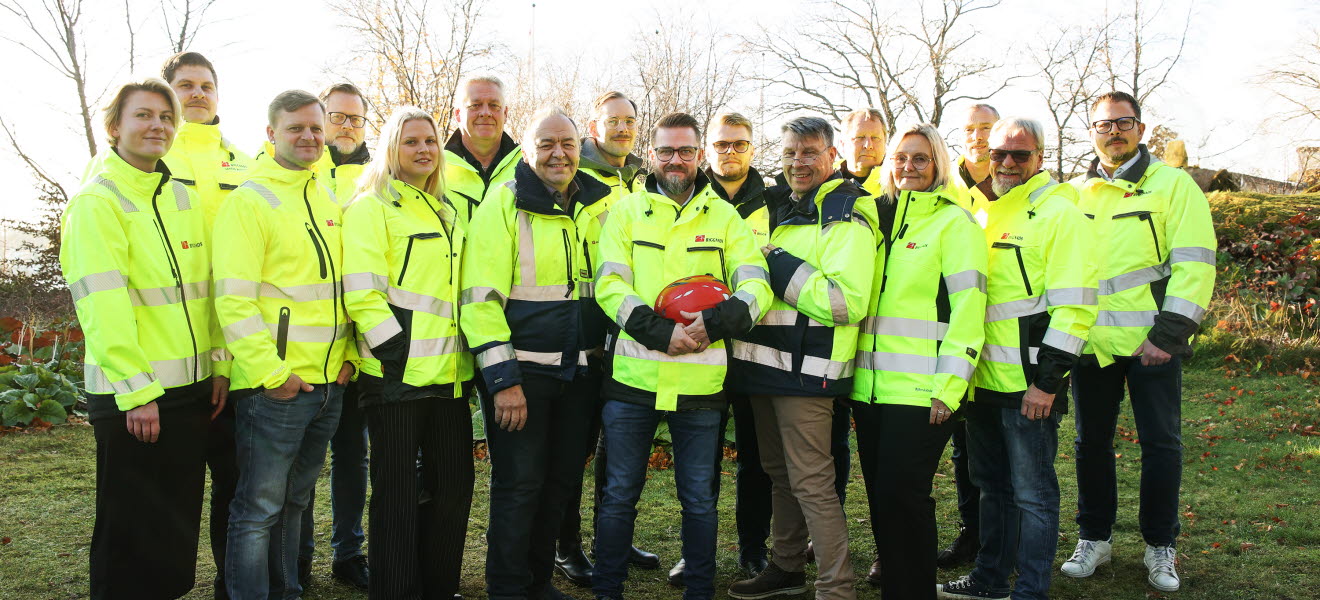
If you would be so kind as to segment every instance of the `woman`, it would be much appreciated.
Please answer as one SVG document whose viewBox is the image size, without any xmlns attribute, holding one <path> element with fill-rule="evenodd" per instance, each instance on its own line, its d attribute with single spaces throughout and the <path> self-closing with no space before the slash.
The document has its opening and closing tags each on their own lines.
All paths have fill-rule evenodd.
<svg viewBox="0 0 1320 600">
<path fill-rule="evenodd" d="M 345 304 L 357 327 L 358 341 L 363 357 L 359 387 L 371 442 L 370 597 L 384 599 L 456 598 L 474 479 L 471 450 L 472 426 L 466 398 L 473 364 L 458 332 L 457 314 L 464 233 L 454 207 L 443 198 L 443 157 L 438 128 L 431 115 L 412 106 L 396 110 L 381 132 L 376 158 L 367 168 L 359 182 L 361 192 L 346 210 L 344 221 Z M 422 465 L 421 490 L 416 467 L 419 451 Z"/>
<path fill-rule="evenodd" d="M 952 432 L 954 414 L 964 396 L 982 346 L 987 255 L 983 232 L 966 211 L 958 206 L 947 181 L 953 172 L 944 143 L 935 127 L 922 123 L 899 133 L 891 144 L 881 177 L 883 193 L 878 202 L 882 246 L 879 251 L 873 295 L 859 340 L 852 406 L 857 428 L 859 454 L 868 493 L 875 503 L 872 525 L 881 569 L 881 594 L 887 599 L 935 598 L 936 530 L 931 485 L 940 456 Z"/>
<path fill-rule="evenodd" d="M 95 168 L 63 214 L 60 260 L 86 338 L 85 383 L 97 447 L 96 513 L 90 553 L 91 598 L 178 598 L 193 588 L 202 501 L 208 421 L 222 407 L 227 381 L 217 376 L 213 395 L 211 351 L 220 338 L 213 329 L 210 248 L 202 208 L 194 193 L 171 177 L 161 158 L 170 150 L 181 108 L 168 84 L 154 78 L 121 86 L 106 109 L 104 121 L 110 148 L 95 159 Z"/>
</svg>

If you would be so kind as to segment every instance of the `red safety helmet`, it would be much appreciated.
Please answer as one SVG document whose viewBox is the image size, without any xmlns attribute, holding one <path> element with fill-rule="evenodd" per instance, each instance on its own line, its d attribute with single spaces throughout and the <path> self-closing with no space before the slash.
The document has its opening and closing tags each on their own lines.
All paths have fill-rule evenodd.
<svg viewBox="0 0 1320 600">
<path fill-rule="evenodd" d="M 692 320 L 682 317 L 681 312 L 697 313 L 710 308 L 729 298 L 732 292 L 724 283 L 710 275 L 697 275 L 679 279 L 666 286 L 659 295 L 655 304 L 655 309 L 661 316 L 684 325 L 692 324 Z"/>
</svg>

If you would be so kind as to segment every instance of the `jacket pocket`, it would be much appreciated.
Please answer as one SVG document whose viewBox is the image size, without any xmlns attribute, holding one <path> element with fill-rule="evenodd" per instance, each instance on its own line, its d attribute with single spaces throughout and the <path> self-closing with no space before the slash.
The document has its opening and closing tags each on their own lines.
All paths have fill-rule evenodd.
<svg viewBox="0 0 1320 600">
<path fill-rule="evenodd" d="M 414 243 L 419 240 L 437 239 L 443 236 L 437 232 L 427 232 L 408 235 L 408 240 L 406 244 L 404 255 L 398 278 L 397 278 L 395 286 L 402 286 L 410 263 L 412 258 Z"/>
<path fill-rule="evenodd" d="M 1029 274 L 1025 266 L 1025 260 L 1023 254 L 1023 247 L 1017 244 L 1006 242 L 993 242 L 992 249 L 1011 250 L 1015 253 L 1015 259 L 1027 297 L 1030 297 L 1034 295 L 1030 280 Z"/>
<path fill-rule="evenodd" d="M 724 248 L 716 246 L 692 246 L 687 248 L 688 253 L 707 252 L 717 253 L 719 269 L 718 273 L 708 273 L 725 283 L 727 270 L 726 269 Z M 694 256 L 693 265 L 701 265 L 704 261 L 698 256 Z M 696 266 L 697 270 L 700 271 L 702 267 Z"/>
<path fill-rule="evenodd" d="M 312 227 L 310 224 L 305 224 L 306 230 L 309 236 L 311 242 L 316 251 L 319 267 L 319 277 L 323 279 L 327 277 L 328 269 L 327 258 L 325 252 Z"/>
<path fill-rule="evenodd" d="M 1155 222 L 1156 213 L 1152 211 L 1132 211 L 1114 215 L 1112 220 L 1127 219 L 1134 218 L 1145 223 L 1149 231 L 1154 248 L 1155 258 L 1156 263 L 1163 261 L 1161 247 L 1157 226 Z"/>
<path fill-rule="evenodd" d="M 291 309 L 283 306 L 280 310 L 277 328 L 276 339 L 277 356 L 282 360 L 286 358 L 287 345 L 291 316 Z"/>
</svg>

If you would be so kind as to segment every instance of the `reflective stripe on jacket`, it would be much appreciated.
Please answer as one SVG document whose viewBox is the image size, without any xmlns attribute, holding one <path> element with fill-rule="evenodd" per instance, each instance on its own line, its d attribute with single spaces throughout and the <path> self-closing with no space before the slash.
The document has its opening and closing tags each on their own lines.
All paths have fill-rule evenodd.
<svg viewBox="0 0 1320 600">
<path fill-rule="evenodd" d="M 852 398 L 859 401 L 929 407 L 934 397 L 955 411 L 964 397 L 984 341 L 987 257 L 983 231 L 945 188 L 930 192 L 901 191 L 896 199 L 882 198 L 877 201 L 883 246 L 878 252 L 870 304 L 860 332 Z"/>
<path fill-rule="evenodd" d="M 344 268 L 343 283 L 345 307 L 355 324 L 362 373 L 384 378 L 384 402 L 397 402 L 429 397 L 462 398 L 461 384 L 472 377 L 472 360 L 458 327 L 460 277 L 465 235 L 454 206 L 400 180 L 393 180 L 382 196 L 367 190 L 350 204 L 344 215 Z"/>
<path fill-rule="evenodd" d="M 879 223 L 874 199 L 850 180 L 834 178 L 795 201 L 787 187 L 778 187 L 766 193 L 774 222 L 769 242 L 778 248 L 767 257 L 771 286 L 775 294 L 769 311 L 756 327 L 733 343 L 730 383 L 744 394 L 836 397 L 849 395 L 851 391 L 859 323 L 865 315 L 871 297 L 875 264 L 875 224 Z"/>
<path fill-rule="evenodd" d="M 357 359 L 350 322 L 342 303 L 342 213 L 332 194 L 312 170 L 287 170 L 267 156 L 260 157 L 249 181 L 233 192 L 222 206 L 214 230 L 214 274 L 217 314 L 230 352 L 234 355 L 231 389 L 270 388 L 281 386 L 292 372 L 311 385 L 335 381 L 344 361 Z"/>
<path fill-rule="evenodd" d="M 169 167 L 173 179 L 194 189 L 200 199 L 208 227 L 212 225 L 223 201 L 230 193 L 245 181 L 253 164 L 253 160 L 222 136 L 218 125 L 210 125 L 186 122 L 178 127 L 176 138 L 170 151 L 163 159 Z"/>
<path fill-rule="evenodd" d="M 704 173 L 698 173 L 693 196 L 683 207 L 658 191 L 654 175 L 648 176 L 644 190 L 626 196 L 611 209 L 600 244 L 602 261 L 596 275 L 596 301 L 623 330 L 610 355 L 612 374 L 603 391 L 608 398 L 648 405 L 660 410 L 724 407 L 722 393 L 728 359 L 724 339 L 745 334 L 769 308 L 772 298 L 764 259 L 749 228 L 733 206 L 715 196 Z M 675 322 L 659 316 L 652 308 L 663 288 L 680 278 L 708 273 L 726 283 L 734 294 L 716 307 L 702 312 L 712 344 L 707 350 L 674 357 L 666 353 Z"/>
<path fill-rule="evenodd" d="M 490 394 L 523 383 L 523 372 L 536 373 L 567 381 L 587 366 L 587 353 L 603 345 L 604 327 L 596 308 L 581 299 L 582 283 L 591 279 L 579 226 L 595 222 L 595 217 L 580 215 L 609 194 L 609 188 L 580 171 L 572 180 L 577 189 L 569 209 L 581 217 L 578 221 L 557 204 L 544 183 L 526 162 L 518 161 L 514 179 L 494 190 L 476 210 L 471 223 L 462 281 L 460 324 Z"/>
<path fill-rule="evenodd" d="M 1099 313 L 1085 352 L 1096 354 L 1102 364 L 1108 364 L 1111 356 L 1131 356 L 1146 338 L 1170 354 L 1189 356 L 1191 352 L 1188 342 L 1206 313 L 1214 286 L 1217 244 L 1207 198 L 1188 174 L 1154 159 L 1143 144 L 1137 164 L 1117 180 L 1109 181 L 1098 175 L 1098 159 L 1093 162 L 1090 175 L 1071 182 L 1080 190 L 1079 209 L 1093 220 L 1095 238 L 1098 242 Z"/>
<path fill-rule="evenodd" d="M 145 173 L 123 161 L 111 147 L 96 158 L 97 170 L 71 200 L 62 217 L 60 263 L 85 335 L 85 388 L 89 394 L 113 395 L 118 410 L 127 411 L 167 395 L 167 390 L 201 382 L 212 375 L 212 353 L 221 353 L 212 307 L 210 241 L 200 200 L 187 186 L 172 179 L 164 162 L 158 162 L 156 173 Z"/>
<path fill-rule="evenodd" d="M 1053 181 L 1044 170 L 988 205 L 985 241 L 989 249 L 985 344 L 972 383 L 977 388 L 976 401 L 981 401 L 985 389 L 1016 407 L 1030 384 L 1049 394 L 1061 393 L 1064 377 L 1080 356 L 1097 312 L 1095 245 L 1090 223 L 1076 207 L 1076 189 Z"/>
</svg>

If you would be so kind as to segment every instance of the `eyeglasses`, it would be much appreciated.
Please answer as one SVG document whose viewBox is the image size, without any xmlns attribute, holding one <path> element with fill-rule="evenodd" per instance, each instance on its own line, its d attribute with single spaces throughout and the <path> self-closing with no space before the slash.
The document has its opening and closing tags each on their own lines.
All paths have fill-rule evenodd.
<svg viewBox="0 0 1320 600">
<path fill-rule="evenodd" d="M 363 128 L 366 124 L 366 117 L 361 115 L 351 115 L 340 112 L 329 112 L 327 116 L 329 120 L 332 124 L 341 125 L 347 120 L 351 123 L 352 127 L 357 128 Z"/>
<path fill-rule="evenodd" d="M 732 142 L 724 141 L 716 141 L 712 145 L 717 154 L 727 154 L 731 150 L 735 153 L 741 154 L 749 151 L 751 146 L 751 142 L 747 140 L 737 140 Z"/>
<path fill-rule="evenodd" d="M 932 160 L 929 156 L 923 155 L 918 155 L 910 156 L 903 154 L 895 154 L 890 159 L 895 166 L 900 168 L 905 164 L 918 171 L 924 170 L 930 166 Z"/>
<path fill-rule="evenodd" d="M 785 153 L 782 157 L 783 164 L 788 165 L 796 164 L 805 166 L 815 164 L 823 153 L 821 152 L 806 152 L 797 157 L 791 153 Z"/>
<path fill-rule="evenodd" d="M 1008 156 L 1012 156 L 1015 163 L 1024 163 L 1030 159 L 1032 155 L 1036 153 L 1036 150 L 1012 150 L 990 149 L 990 157 L 992 162 L 1003 162 Z"/>
<path fill-rule="evenodd" d="M 612 129 L 616 128 L 621 124 L 625 125 L 628 129 L 632 129 L 636 127 L 637 122 L 637 118 L 625 118 L 621 119 L 617 117 L 613 117 L 603 120 L 603 122 L 608 128 Z"/>
<path fill-rule="evenodd" d="M 695 159 L 699 151 L 697 147 L 685 146 L 680 148 L 664 147 L 654 148 L 654 152 L 658 159 L 665 161 L 673 159 L 676 153 L 683 161 L 690 161 Z"/>
<path fill-rule="evenodd" d="M 1092 122 L 1091 126 L 1094 131 L 1101 134 L 1111 132 L 1115 125 L 1119 131 L 1128 131 L 1133 129 L 1140 121 L 1135 117 L 1122 117 L 1114 119 L 1099 120 Z"/>
</svg>

